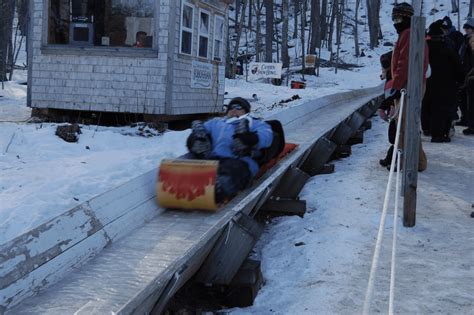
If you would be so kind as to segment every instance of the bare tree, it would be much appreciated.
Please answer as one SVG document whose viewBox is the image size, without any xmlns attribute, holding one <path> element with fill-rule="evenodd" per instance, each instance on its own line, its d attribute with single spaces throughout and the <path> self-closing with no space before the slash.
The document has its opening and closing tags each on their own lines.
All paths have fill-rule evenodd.
<svg viewBox="0 0 474 315">
<path fill-rule="evenodd" d="M 289 61 L 288 42 L 288 26 L 289 28 L 288 18 L 289 14 L 288 13 L 289 8 L 288 7 L 288 0 L 282 0 L 282 10 L 281 12 L 283 24 L 282 27 L 282 60 L 283 68 L 288 68 L 289 66 Z"/>
<path fill-rule="evenodd" d="M 261 22 L 262 11 L 263 9 L 263 4 L 262 0 L 254 0 L 253 5 L 256 16 L 256 41 L 255 45 L 256 55 L 256 62 L 260 62 L 262 58 L 261 59 L 262 45 Z"/>
<path fill-rule="evenodd" d="M 265 61 L 268 62 L 272 62 L 273 60 L 273 43 L 274 33 L 273 29 L 274 11 L 273 0 L 264 0 L 265 10 L 265 24 L 266 28 L 265 41 Z"/>
<path fill-rule="evenodd" d="M 451 0 L 451 4 L 452 8 L 451 12 L 453 13 L 458 12 L 458 5 L 457 0 Z"/>
<path fill-rule="evenodd" d="M 321 5 L 320 24 L 321 41 L 326 40 L 327 40 L 327 14 L 328 0 L 322 0 Z M 320 42 L 319 47 L 321 47 L 321 43 Z"/>
<path fill-rule="evenodd" d="M 294 19 L 293 17 L 294 25 L 294 30 L 292 38 L 295 39 L 299 38 L 298 37 L 298 17 L 300 6 L 300 0 L 295 0 L 293 1 L 294 15 Z"/>
<path fill-rule="evenodd" d="M 330 14 L 329 28 L 327 48 L 331 54 L 330 56 L 330 60 L 334 59 L 333 58 L 333 53 L 332 55 L 333 50 L 332 46 L 332 42 L 334 31 L 334 23 L 337 15 L 338 9 L 338 5 L 337 0 L 333 0 L 332 3 Z"/>
<path fill-rule="evenodd" d="M 320 20 L 321 14 L 320 9 L 321 1 L 319 0 L 311 0 L 311 34 L 309 51 L 312 55 L 316 53 L 316 48 L 319 47 L 321 39 L 321 27 Z"/>
<path fill-rule="evenodd" d="M 240 45 L 240 41 L 242 33 L 244 19 L 245 13 L 245 9 L 247 4 L 247 0 L 243 0 L 242 8 L 241 9 L 239 22 L 236 21 L 236 41 L 233 54 L 233 63 L 232 67 L 231 78 L 235 78 L 237 65 L 237 61 L 239 50 Z"/>
<path fill-rule="evenodd" d="M 1 14 L 0 23 L 0 79 L 2 82 L 7 80 L 6 74 L 12 71 L 11 65 L 13 60 L 12 33 L 13 19 L 14 16 L 15 4 L 14 0 L 0 0 L 0 9 Z"/>
<path fill-rule="evenodd" d="M 370 48 L 372 49 L 378 46 L 381 28 L 380 27 L 379 15 L 380 7 L 380 0 L 366 0 L 367 13 L 368 19 L 369 32 L 370 44 Z"/>
<path fill-rule="evenodd" d="M 306 69 L 305 60 L 305 40 L 306 20 L 307 4 L 307 0 L 302 0 L 301 5 L 301 10 L 300 8 L 301 14 L 301 38 L 302 58 L 302 75 L 304 79 L 305 67 Z"/>
<path fill-rule="evenodd" d="M 341 40 L 342 31 L 344 14 L 344 0 L 338 0 L 337 20 L 336 37 L 336 45 L 337 47 L 336 58 L 335 73 L 337 73 L 339 60 L 339 55 Z"/>
<path fill-rule="evenodd" d="M 354 30 L 353 28 L 354 34 L 355 53 L 356 54 L 354 55 L 358 57 L 360 54 L 359 40 L 358 33 L 358 25 L 359 21 L 358 20 L 359 12 L 360 0 L 356 0 L 355 5 L 355 9 L 354 26 Z"/>
</svg>

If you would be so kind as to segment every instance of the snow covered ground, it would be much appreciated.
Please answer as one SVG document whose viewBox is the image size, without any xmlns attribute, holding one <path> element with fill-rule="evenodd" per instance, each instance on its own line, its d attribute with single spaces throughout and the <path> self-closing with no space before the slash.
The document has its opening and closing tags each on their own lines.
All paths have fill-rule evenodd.
<svg viewBox="0 0 474 315">
<path fill-rule="evenodd" d="M 266 282 L 253 307 L 234 311 L 238 313 L 269 314 L 348 314 L 359 313 L 363 302 L 388 172 L 378 165 L 378 159 L 383 157 L 386 147 L 386 124 L 374 118 L 374 129 L 367 131 L 364 144 L 355 146 L 351 158 L 336 162 L 335 174 L 313 177 L 302 192 L 301 198 L 308 201 L 308 212 L 304 219 L 290 217 L 273 220 L 256 248 L 262 259 L 262 268 Z M 184 143 L 189 131 L 168 132 L 152 137 L 140 137 L 138 127 L 119 128 L 84 126 L 78 143 L 67 143 L 54 135 L 57 124 L 26 123 L 31 111 L 26 106 L 26 72 L 16 71 L 14 81 L 5 83 L 5 90 L 0 89 L 0 194 L 0 244 L 9 240 L 83 202 L 157 166 L 162 158 L 175 157 L 185 152 Z M 473 299 L 474 285 L 473 268 L 474 254 L 473 219 L 469 218 L 472 203 L 474 139 L 460 134 L 459 129 L 451 144 L 432 144 L 423 138 L 429 161 L 429 168 L 419 176 L 417 226 L 411 230 L 400 226 L 395 309 L 397 313 L 441 313 L 461 314 L 474 313 Z M 263 116 L 276 111 L 287 110 L 315 97 L 379 84 L 378 56 L 391 48 L 382 46 L 370 52 L 365 45 L 366 57 L 354 58 L 350 35 L 345 35 L 343 60 L 363 66 L 352 71 L 340 71 L 336 75 L 333 68 L 321 69 L 320 77 L 307 77 L 307 90 L 297 90 L 260 83 L 248 83 L 242 78 L 232 81 L 226 80 L 227 97 L 257 95 L 252 105 L 256 113 Z M 373 311 L 386 312 L 388 298 L 389 242 L 387 233 L 377 285 Z M 395 41 L 395 33 L 389 19 L 391 6 L 384 2 L 381 16 L 384 42 Z M 444 16 L 450 6 L 449 1 L 433 1 L 426 4 L 426 13 L 435 5 L 441 12 L 428 17 L 427 24 Z M 274 105 L 297 94 L 302 98 L 289 103 Z M 467 2 L 463 0 L 461 12 L 466 12 Z M 391 232 L 391 218 L 385 231 Z M 367 37 L 367 31 L 363 29 L 362 37 Z"/>
<path fill-rule="evenodd" d="M 363 144 L 353 146 L 353 154 L 348 158 L 335 162 L 335 173 L 311 178 L 299 196 L 307 202 L 308 211 L 303 219 L 298 217 L 285 217 L 273 220 L 257 244 L 255 256 L 261 258 L 265 284 L 252 307 L 232 310 L 236 314 L 361 314 L 362 309 L 388 176 L 388 171 L 377 163 L 383 157 L 387 148 L 386 136 L 387 124 L 375 117 L 372 129 L 365 132 Z M 474 314 L 474 218 L 470 218 L 473 203 L 474 171 L 472 167 L 472 157 L 474 153 L 474 138 L 462 135 L 459 131 L 449 144 L 436 144 L 429 142 L 429 138 L 423 137 L 423 144 L 429 160 L 428 170 L 419 174 L 418 190 L 417 223 L 414 228 L 404 228 L 399 213 L 395 294 L 395 312 L 399 314 Z M 389 283 L 393 217 L 393 198 L 392 194 L 386 225 L 372 309 L 373 313 L 388 313 Z"/>
</svg>

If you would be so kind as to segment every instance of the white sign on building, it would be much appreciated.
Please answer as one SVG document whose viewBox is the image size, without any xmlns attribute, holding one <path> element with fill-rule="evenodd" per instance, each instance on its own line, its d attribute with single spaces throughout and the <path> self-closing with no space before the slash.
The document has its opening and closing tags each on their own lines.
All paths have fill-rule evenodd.
<svg viewBox="0 0 474 315">
<path fill-rule="evenodd" d="M 249 68 L 249 78 L 253 79 L 266 78 L 276 78 L 280 79 L 282 74 L 282 63 L 263 63 L 251 62 Z"/>
<path fill-rule="evenodd" d="M 191 87 L 192 88 L 200 88 L 211 89 L 213 80 L 213 68 L 212 64 L 197 61 L 193 61 L 192 64 Z"/>
</svg>

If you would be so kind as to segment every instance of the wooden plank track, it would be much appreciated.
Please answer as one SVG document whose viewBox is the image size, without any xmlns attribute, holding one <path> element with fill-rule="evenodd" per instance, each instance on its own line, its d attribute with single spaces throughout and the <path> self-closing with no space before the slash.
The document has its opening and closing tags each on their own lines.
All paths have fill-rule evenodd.
<svg viewBox="0 0 474 315">
<path fill-rule="evenodd" d="M 311 152 L 318 139 L 332 132 L 341 122 L 346 121 L 354 112 L 366 107 L 364 113 L 377 110 L 372 100 L 378 99 L 382 92 L 382 87 L 352 91 L 324 97 L 266 118 L 281 120 L 285 130 L 287 141 L 299 144 L 298 148 L 265 174 L 250 188 L 240 194 L 218 213 L 166 211 L 158 207 L 154 201 L 154 182 L 156 174 L 154 170 L 63 214 L 44 225 L 6 244 L 0 245 L 0 313 L 20 314 L 24 313 L 57 314 L 100 314 L 113 312 L 118 314 L 145 313 L 162 309 L 168 300 L 201 266 L 219 238 L 233 219 L 244 214 L 253 217 L 278 186 L 288 170 L 302 165 Z"/>
</svg>

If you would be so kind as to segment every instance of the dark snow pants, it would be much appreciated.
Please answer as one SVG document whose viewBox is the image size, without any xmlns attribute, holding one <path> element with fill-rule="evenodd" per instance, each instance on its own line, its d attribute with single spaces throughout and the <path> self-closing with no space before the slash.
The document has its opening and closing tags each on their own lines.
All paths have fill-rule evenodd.
<svg viewBox="0 0 474 315">
<path fill-rule="evenodd" d="M 211 160 L 218 160 L 219 164 L 217 173 L 216 188 L 216 203 L 220 203 L 235 196 L 240 191 L 248 187 L 252 179 L 252 175 L 248 167 L 247 163 L 238 159 L 228 158 L 211 157 L 206 159 Z M 199 159 L 192 153 L 188 153 L 180 158 L 189 159 Z"/>
</svg>

